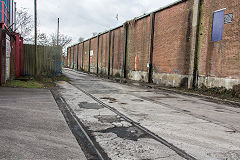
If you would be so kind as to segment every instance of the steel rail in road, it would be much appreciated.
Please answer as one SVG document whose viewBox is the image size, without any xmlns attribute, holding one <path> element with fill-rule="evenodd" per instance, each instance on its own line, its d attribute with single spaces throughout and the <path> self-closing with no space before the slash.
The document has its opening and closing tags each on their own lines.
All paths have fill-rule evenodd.
<svg viewBox="0 0 240 160">
<path fill-rule="evenodd" d="M 157 141 L 161 143 L 177 153 L 180 156 L 188 160 L 198 160 L 192 156 L 181 149 L 170 143 L 166 140 L 157 135 L 146 128 L 142 126 L 138 123 L 132 120 L 132 119 L 121 113 L 119 111 L 112 107 L 106 104 L 102 101 L 97 98 L 90 93 L 77 86 L 76 86 L 70 82 L 70 83 L 82 92 L 91 98 L 104 107 L 110 110 L 125 120 L 130 123 L 134 126 L 141 130 Z"/>
<path fill-rule="evenodd" d="M 52 89 L 51 91 L 53 95 L 55 100 L 59 107 L 62 106 L 66 110 L 64 111 L 63 111 L 60 109 L 62 112 L 64 116 L 66 120 L 70 118 L 71 117 L 74 121 L 74 128 L 78 127 L 78 131 L 79 129 L 81 133 L 86 139 L 85 140 L 91 147 L 94 151 L 94 153 L 90 153 L 89 151 L 86 151 L 83 153 L 88 154 L 96 157 L 93 158 L 96 158 L 100 160 L 112 160 L 105 154 L 107 153 L 103 153 L 102 149 L 99 149 L 92 140 L 84 127 L 85 127 L 81 122 L 80 120 L 68 104 L 64 98 L 60 95 L 59 94 L 60 92 L 56 90 Z M 73 133 L 77 140 L 78 139 L 82 139 L 82 137 L 78 137 L 80 136 L 76 135 L 76 131 L 74 131 L 70 128 L 71 129 Z M 69 116 L 65 115 L 64 114 L 66 111 Z M 79 144 L 81 147 L 80 143 Z M 86 145 L 85 143 L 84 145 Z M 91 157 L 90 159 L 92 159 Z M 66 116 L 68 117 L 65 117 Z"/>
</svg>

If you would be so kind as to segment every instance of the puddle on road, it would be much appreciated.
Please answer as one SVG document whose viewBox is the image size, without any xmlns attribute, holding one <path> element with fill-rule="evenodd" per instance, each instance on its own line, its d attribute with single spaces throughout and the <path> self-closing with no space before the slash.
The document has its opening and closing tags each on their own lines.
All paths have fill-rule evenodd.
<svg viewBox="0 0 240 160">
<path fill-rule="evenodd" d="M 113 103 L 118 101 L 114 98 L 108 97 L 103 97 L 99 99 L 109 100 L 110 102 L 108 103 Z"/>
<path fill-rule="evenodd" d="M 98 110 L 104 108 L 104 107 L 96 103 L 95 103 L 82 102 L 78 104 L 80 108 L 89 109 L 94 109 Z"/>
<path fill-rule="evenodd" d="M 142 131 L 137 128 L 132 126 L 133 127 L 119 127 L 109 128 L 105 130 L 99 131 L 101 133 L 115 133 L 118 137 L 129 140 L 136 141 L 140 138 L 150 138 L 149 135 L 148 135 Z"/>
</svg>

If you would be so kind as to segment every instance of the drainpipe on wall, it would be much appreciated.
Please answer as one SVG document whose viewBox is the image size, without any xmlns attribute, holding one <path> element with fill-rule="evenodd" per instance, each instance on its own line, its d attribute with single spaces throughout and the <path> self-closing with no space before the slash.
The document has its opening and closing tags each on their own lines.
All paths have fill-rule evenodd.
<svg viewBox="0 0 240 160">
<path fill-rule="evenodd" d="M 129 24 L 125 23 L 124 28 L 124 46 L 123 61 L 123 65 L 122 72 L 123 78 L 126 78 L 127 77 L 126 72 L 126 65 L 127 51 L 127 44 L 128 30 L 128 25 Z"/>
<path fill-rule="evenodd" d="M 98 64 L 99 58 L 99 35 L 98 33 L 97 40 L 97 76 L 99 72 L 99 67 L 98 69 L 99 66 L 99 62 Z"/>
<path fill-rule="evenodd" d="M 190 60 L 189 66 L 188 81 L 188 87 L 189 89 L 193 87 L 194 83 L 193 80 L 196 80 L 198 79 L 197 76 L 198 78 L 197 72 L 194 72 L 198 70 L 199 69 L 193 67 L 196 67 L 194 63 L 196 63 L 197 50 L 198 42 L 198 36 L 199 22 L 200 8 L 200 4 L 201 0 L 194 0 L 193 8 L 192 25 L 191 42 Z M 195 85 L 197 82 L 195 81 Z"/>
<path fill-rule="evenodd" d="M 153 13 L 155 12 L 151 13 L 150 18 L 151 16 L 151 20 L 150 35 L 150 44 L 149 57 L 149 61 L 148 76 L 148 83 L 152 83 L 153 66 L 152 64 L 153 56 L 153 51 L 154 35 L 154 29 L 155 17 L 155 13 Z"/>
</svg>

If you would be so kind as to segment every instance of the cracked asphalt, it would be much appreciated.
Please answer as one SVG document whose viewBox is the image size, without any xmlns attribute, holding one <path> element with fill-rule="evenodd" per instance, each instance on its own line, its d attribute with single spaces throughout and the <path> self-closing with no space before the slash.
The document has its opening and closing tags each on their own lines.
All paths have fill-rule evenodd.
<svg viewBox="0 0 240 160">
<path fill-rule="evenodd" d="M 80 159 L 85 160 L 86 159 L 85 155 L 78 144 L 75 138 L 72 134 L 52 95 L 50 91 L 46 89 L 37 89 L 15 88 L 4 88 L 0 87 L 0 157 L 1 160 L 63 160 L 69 159 L 76 160 Z"/>
<path fill-rule="evenodd" d="M 79 72 L 77 72 L 66 69 L 63 73 L 71 79 L 70 83 L 62 82 L 59 83 L 61 95 L 66 101 L 89 131 L 96 141 L 111 159 L 177 159 L 184 159 L 172 150 L 151 138 L 147 135 L 136 128 L 108 109 L 103 107 L 91 98 L 79 90 L 79 88 L 91 94 L 100 100 L 141 125 L 149 130 L 197 159 L 206 160 L 235 160 L 240 159 L 240 108 L 234 107 L 228 105 L 211 102 L 206 99 L 178 94 L 165 91 L 121 84 L 115 82 Z"/>
</svg>

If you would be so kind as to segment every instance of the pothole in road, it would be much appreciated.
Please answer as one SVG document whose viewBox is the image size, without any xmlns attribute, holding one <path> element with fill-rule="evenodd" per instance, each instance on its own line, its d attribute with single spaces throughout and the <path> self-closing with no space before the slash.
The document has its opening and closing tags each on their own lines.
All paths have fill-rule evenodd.
<svg viewBox="0 0 240 160">
<path fill-rule="evenodd" d="M 122 105 L 127 105 L 127 103 L 118 103 Z"/>
<path fill-rule="evenodd" d="M 97 115 L 99 116 L 94 116 L 94 118 L 97 118 L 100 122 L 104 123 L 108 123 L 121 122 L 122 121 L 120 117 L 116 115 Z"/>
<path fill-rule="evenodd" d="M 139 99 L 131 99 L 131 101 L 138 102 L 143 102 L 145 100 Z"/>
<path fill-rule="evenodd" d="M 103 97 L 99 99 L 109 100 L 109 103 L 114 103 L 118 101 L 114 98 L 108 97 Z"/>
<path fill-rule="evenodd" d="M 104 108 L 104 107 L 96 103 L 95 103 L 82 102 L 78 104 L 80 108 L 89 109 L 96 109 L 96 110 Z"/>
<path fill-rule="evenodd" d="M 109 128 L 105 130 L 101 131 L 98 132 L 103 133 L 114 133 L 119 137 L 123 139 L 132 140 L 132 141 L 136 141 L 140 138 L 149 138 L 151 137 L 139 129 L 135 127 L 131 126 L 133 127 L 119 127 Z"/>
</svg>

